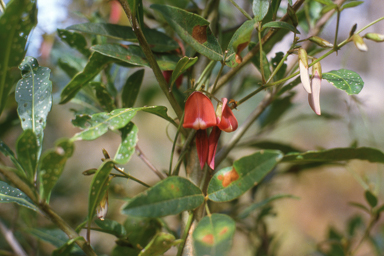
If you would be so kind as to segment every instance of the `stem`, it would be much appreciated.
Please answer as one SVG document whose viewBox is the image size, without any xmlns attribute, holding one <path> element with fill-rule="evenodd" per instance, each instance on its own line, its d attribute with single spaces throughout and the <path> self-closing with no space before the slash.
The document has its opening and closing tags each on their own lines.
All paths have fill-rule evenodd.
<svg viewBox="0 0 384 256">
<path fill-rule="evenodd" d="M 116 166 L 114 166 L 114 169 L 118 171 L 120 173 L 125 177 L 134 181 L 135 181 L 140 184 L 144 186 L 150 188 L 148 187 L 152 187 L 151 186 L 132 176 L 126 173 L 120 168 Z"/>
<path fill-rule="evenodd" d="M 230 0 L 231 3 L 245 16 L 248 20 L 252 20 L 252 17 L 243 9 L 238 5 L 237 4 L 234 0 Z"/>
<path fill-rule="evenodd" d="M 339 27 L 340 15 L 340 10 L 338 6 L 337 8 L 337 19 L 336 28 L 335 35 L 334 44 L 334 48 L 332 48 L 336 51 L 338 50 L 337 41 Z"/>
<path fill-rule="evenodd" d="M 289 52 L 287 52 L 279 63 L 274 70 L 269 78 L 266 83 L 268 84 L 273 78 L 277 73 L 282 66 L 289 55 Z"/>
<path fill-rule="evenodd" d="M 376 20 L 372 22 L 365 26 L 361 29 L 356 32 L 358 34 L 360 33 L 371 26 L 378 22 L 382 20 L 384 20 L 384 16 L 380 18 L 379 18 Z"/>
<path fill-rule="evenodd" d="M 217 75 L 215 82 L 213 86 L 212 92 L 215 91 L 215 88 L 219 79 L 220 76 L 225 65 L 225 61 L 227 53 L 227 51 L 225 51 L 224 57 L 222 63 L 222 65 Z"/>
<path fill-rule="evenodd" d="M 5 8 L 6 8 L 5 4 L 3 0 L 0 0 L 0 11 L 5 12 Z"/>
<path fill-rule="evenodd" d="M 178 176 L 179 172 L 179 169 L 182 162 L 182 159 L 186 153 L 190 145 L 190 144 L 195 136 L 196 132 L 196 130 L 194 130 L 190 132 L 187 138 L 181 151 L 179 159 L 174 171 L 173 171 L 172 175 L 174 176 Z"/>
<path fill-rule="evenodd" d="M 262 83 L 265 84 L 266 82 L 264 71 L 263 58 L 262 42 L 261 33 L 261 22 L 258 22 L 258 26 L 257 31 L 258 31 L 259 47 L 260 63 L 260 70 L 262 78 Z"/>
<path fill-rule="evenodd" d="M 7 228 L 1 221 L 0 224 L 0 231 L 2 232 L 5 239 L 8 243 L 9 245 L 12 249 L 15 254 L 16 255 L 23 256 L 27 256 L 26 252 L 24 250 L 15 237 L 12 231 Z"/>
<path fill-rule="evenodd" d="M 194 213 L 192 212 L 190 213 L 189 214 L 188 219 L 185 227 L 183 232 L 182 239 L 183 242 L 179 245 L 178 249 L 177 256 L 181 256 L 183 252 L 184 247 L 189 233 L 189 231 L 193 222 L 194 218 Z"/>
<path fill-rule="evenodd" d="M 169 90 L 168 85 L 162 73 L 147 41 L 141 29 L 141 28 L 136 19 L 132 19 L 131 11 L 128 4 L 126 0 L 117 0 L 119 1 L 127 16 L 131 21 L 132 28 L 136 36 L 150 66 L 154 73 L 156 78 L 159 83 L 160 87 L 170 103 L 176 114 L 179 119 L 181 118 L 183 112 L 180 106 L 177 102 L 173 94 Z"/>
<path fill-rule="evenodd" d="M 165 178 L 161 172 L 148 160 L 141 150 L 137 144 L 136 147 L 135 146 L 138 155 L 149 168 L 162 180 L 165 179 Z"/>
<path fill-rule="evenodd" d="M 195 90 L 200 90 L 200 89 L 205 81 L 207 80 L 207 77 L 209 77 L 212 71 L 216 64 L 216 61 L 212 61 L 214 60 L 210 61 L 208 65 L 206 66 L 195 85 Z"/>
<path fill-rule="evenodd" d="M 363 236 L 358 243 L 355 249 L 351 251 L 350 252 L 348 255 L 352 255 L 351 256 L 355 254 L 365 239 L 369 237 L 369 234 L 373 226 L 376 222 L 376 216 L 375 216 L 372 214 L 371 213 L 371 217 L 368 225 L 365 231 Z"/>
<path fill-rule="evenodd" d="M 177 140 L 179 133 L 180 130 L 183 122 L 184 114 L 185 114 L 184 111 L 180 121 L 178 129 L 175 136 L 173 144 L 171 153 L 169 169 L 168 176 L 171 176 L 172 172 L 172 166 L 174 153 L 177 141 Z"/>
<path fill-rule="evenodd" d="M 258 93 L 266 88 L 266 87 L 262 85 L 253 92 L 249 94 L 240 100 L 236 102 L 236 107 L 240 105 Z"/>
</svg>

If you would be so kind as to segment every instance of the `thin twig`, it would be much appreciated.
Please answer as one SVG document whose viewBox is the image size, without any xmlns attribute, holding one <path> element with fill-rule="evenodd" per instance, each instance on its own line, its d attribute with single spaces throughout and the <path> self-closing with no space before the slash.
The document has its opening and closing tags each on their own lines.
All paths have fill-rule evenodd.
<svg viewBox="0 0 384 256">
<path fill-rule="evenodd" d="M 141 150 L 137 144 L 135 148 L 138 155 L 149 168 L 162 180 L 165 179 L 165 178 L 161 172 L 148 160 Z"/>
<path fill-rule="evenodd" d="M 248 20 L 252 20 L 252 17 L 243 9 L 238 5 L 237 4 L 234 0 L 230 0 L 231 3 L 245 16 Z"/>
<path fill-rule="evenodd" d="M 13 234 L 13 232 L 6 227 L 1 221 L 0 223 L 0 231 L 2 232 L 5 239 L 8 243 L 16 255 L 21 256 L 27 256 L 26 252 L 23 249 Z"/>
</svg>

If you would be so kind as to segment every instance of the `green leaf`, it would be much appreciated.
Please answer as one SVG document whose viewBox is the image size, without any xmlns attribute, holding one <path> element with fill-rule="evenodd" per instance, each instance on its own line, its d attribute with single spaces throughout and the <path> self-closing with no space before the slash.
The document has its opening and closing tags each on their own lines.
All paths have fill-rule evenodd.
<svg viewBox="0 0 384 256">
<path fill-rule="evenodd" d="M 104 69 L 105 66 L 114 61 L 114 60 L 108 57 L 94 51 L 90 57 L 83 71 L 74 76 L 70 82 L 64 88 L 61 93 L 61 100 L 60 104 L 66 103 L 76 96 L 75 95 L 97 75 L 100 71 Z"/>
<path fill-rule="evenodd" d="M 58 61 L 58 66 L 71 78 L 73 78 L 77 73 L 81 72 L 86 64 L 86 62 L 83 58 L 79 58 L 74 56 L 70 54 L 64 54 L 66 55 L 62 55 Z"/>
<path fill-rule="evenodd" d="M 214 214 L 206 216 L 200 220 L 192 234 L 194 247 L 195 249 L 196 255 L 200 255 L 221 256 L 227 255 L 230 250 L 232 242 L 236 227 L 235 228 L 235 223 L 229 216 L 221 214 Z"/>
<path fill-rule="evenodd" d="M 181 240 L 178 241 L 180 242 L 175 242 L 175 237 L 171 234 L 163 232 L 158 232 L 155 236 L 147 246 L 140 252 L 139 256 L 149 256 L 162 255 L 169 250 L 172 246 L 181 242 Z"/>
<path fill-rule="evenodd" d="M 52 106 L 52 83 L 49 79 L 50 73 L 50 69 L 45 67 L 40 67 L 36 59 L 32 57 L 26 57 L 19 66 L 22 73 L 22 77 L 17 84 L 15 92 L 15 97 L 18 104 L 18 113 L 22 126 L 23 130 L 32 129 L 36 136 L 38 141 L 38 145 L 40 146 L 43 138 L 43 131 L 46 125 L 46 118 Z"/>
<path fill-rule="evenodd" d="M 94 175 L 91 184 L 89 192 L 88 205 L 88 222 L 91 222 L 95 213 L 97 205 L 98 205 L 107 191 L 109 186 L 110 179 L 109 175 L 115 164 L 112 160 L 106 160 L 98 169 Z"/>
<path fill-rule="evenodd" d="M 175 69 L 173 70 L 170 84 L 170 88 L 172 88 L 173 84 L 175 83 L 178 77 L 182 74 L 190 67 L 196 63 L 198 59 L 198 57 L 191 58 L 186 56 L 184 56 L 184 57 L 180 59 L 176 65 Z"/>
<path fill-rule="evenodd" d="M 217 172 L 211 180 L 208 186 L 208 198 L 213 201 L 223 202 L 232 200 L 239 197 L 251 188 L 259 183 L 275 166 L 281 159 L 283 155 L 280 151 L 270 150 L 263 150 L 239 159 L 234 162 L 233 167 L 227 167 Z"/>
<path fill-rule="evenodd" d="M 127 240 L 131 243 L 133 247 L 140 250 L 146 246 L 152 239 L 155 235 L 157 233 L 161 230 L 162 227 L 160 222 L 158 219 L 139 217 L 129 216 L 124 223 L 125 230 L 127 230 Z"/>
<path fill-rule="evenodd" d="M 173 176 L 165 179 L 130 200 L 122 209 L 122 213 L 133 216 L 152 217 L 158 217 L 178 214 L 183 211 L 195 209 L 204 202 L 204 195 L 198 187 L 188 180 L 180 177 Z"/>
<path fill-rule="evenodd" d="M 81 255 L 85 255 L 80 249 L 79 247 L 74 250 L 74 246 L 76 246 L 76 243 L 74 243 L 78 240 L 82 240 L 85 241 L 85 238 L 81 236 L 79 236 L 69 240 L 64 244 L 52 252 L 52 256 L 64 256 Z"/>
<path fill-rule="evenodd" d="M 140 69 L 134 73 L 129 77 L 128 78 L 123 88 L 122 93 L 121 100 L 122 98 L 122 106 L 125 108 L 130 108 L 134 106 L 136 100 L 143 80 L 144 74 L 144 69 Z"/>
<path fill-rule="evenodd" d="M 130 45 L 126 46 L 124 45 L 110 44 L 105 44 L 101 45 L 94 45 L 91 49 L 101 54 L 136 66 L 144 66 L 149 67 L 149 64 L 146 58 L 144 53 L 139 46 L 134 45 Z M 172 70 L 174 69 L 179 58 L 174 54 L 162 54 L 160 55 L 158 54 L 154 56 L 161 70 Z"/>
<path fill-rule="evenodd" d="M 142 110 L 145 112 L 147 112 L 158 116 L 168 121 L 174 125 L 175 127 L 179 127 L 178 126 L 172 118 L 168 116 L 167 112 L 167 108 L 163 106 L 155 106 L 151 107 L 144 107 L 139 109 Z"/>
<path fill-rule="evenodd" d="M 318 2 L 322 4 L 329 5 L 333 5 L 334 3 L 333 4 L 332 0 L 316 0 L 314 1 Z"/>
<path fill-rule="evenodd" d="M 338 5 L 336 4 L 332 4 L 330 5 L 326 5 L 321 11 L 321 13 L 322 15 L 330 11 L 335 9 L 335 11 L 337 7 L 338 9 Z"/>
<path fill-rule="evenodd" d="M 102 83 L 98 82 L 90 82 L 89 85 L 95 89 L 96 93 L 96 97 L 99 103 L 103 109 L 107 111 L 111 111 L 116 108 L 115 103 L 114 105 L 114 100 L 108 92 L 106 88 Z"/>
<path fill-rule="evenodd" d="M 134 256 L 138 256 L 141 250 L 139 249 L 134 248 L 126 246 L 120 246 L 118 245 L 114 247 L 111 253 L 111 256 L 120 256 L 125 255 Z"/>
<path fill-rule="evenodd" d="M 97 219 L 98 220 L 95 220 L 96 225 L 101 228 L 101 231 L 106 233 L 111 234 L 119 238 L 125 237 L 127 234 L 127 232 L 123 225 L 122 225 L 116 221 L 108 219 L 101 220 Z"/>
<path fill-rule="evenodd" d="M 282 98 L 280 97 L 273 101 L 273 102 L 260 117 L 259 119 L 260 125 L 262 128 L 273 125 L 274 124 L 293 106 L 292 101 L 293 96 L 296 94 L 292 93 Z"/>
<path fill-rule="evenodd" d="M 280 62 L 283 58 L 284 57 L 284 53 L 282 52 L 277 52 L 274 58 L 272 58 L 271 62 L 273 69 L 277 69 L 276 68 Z M 275 81 L 277 81 L 283 78 L 285 74 L 287 68 L 287 64 L 285 63 L 283 63 L 279 70 L 277 72 L 274 78 Z"/>
<path fill-rule="evenodd" d="M 14 85 L 20 77 L 17 67 L 24 57 L 27 49 L 26 43 L 31 30 L 37 23 L 37 14 L 36 1 L 24 0 L 14 0 L 9 2 L 6 8 L 0 17 L 0 95 L 0 114 L 1 114 L 5 106 L 10 93 L 14 87 Z"/>
<path fill-rule="evenodd" d="M 134 42 L 138 42 L 135 34 L 131 27 L 112 24 L 92 23 L 85 23 L 81 24 L 76 24 L 66 28 L 68 30 L 73 30 L 91 34 L 100 35 L 119 40 Z M 167 52 L 178 49 L 179 47 L 178 43 L 169 37 L 165 34 L 154 29 L 143 28 L 143 32 L 149 45 L 151 46 L 151 50 L 155 52 Z"/>
<path fill-rule="evenodd" d="M 355 202 L 349 202 L 350 205 L 360 209 L 368 213 L 369 214 L 370 214 L 370 210 L 365 206 L 359 203 Z"/>
<path fill-rule="evenodd" d="M 38 209 L 34 204 L 30 198 L 20 190 L 14 187 L 13 187 L 2 181 L 0 181 L 0 203 L 16 203 L 22 206 L 29 208 L 33 210 L 38 211 Z"/>
<path fill-rule="evenodd" d="M 265 23 L 262 28 L 262 29 L 269 28 L 280 28 L 289 30 L 293 32 L 296 32 L 296 34 L 300 34 L 300 32 L 292 25 L 286 22 L 278 21 L 270 21 L 272 22 Z"/>
<path fill-rule="evenodd" d="M 278 150 L 284 153 L 285 154 L 292 152 L 301 152 L 302 150 L 296 148 L 291 146 L 291 145 L 278 142 L 271 141 L 267 140 L 262 140 L 264 141 L 258 141 L 249 143 L 249 142 L 245 144 L 245 146 L 252 147 L 254 147 L 262 149 L 269 149 Z"/>
<path fill-rule="evenodd" d="M 252 33 L 254 29 L 255 24 L 256 24 L 254 20 L 249 20 L 245 22 L 236 30 L 236 31 L 233 35 L 228 45 L 226 59 L 226 65 L 230 67 L 234 67 L 238 65 L 239 64 L 236 60 L 236 54 L 240 54 L 240 53 L 248 44 L 251 38 Z"/>
<path fill-rule="evenodd" d="M 72 48 L 74 48 L 84 55 L 84 56 L 89 57 L 91 53 L 87 46 L 87 42 L 83 35 L 79 33 L 75 32 L 70 32 L 64 29 L 58 29 L 57 28 L 58 36 Z"/>
<path fill-rule="evenodd" d="M 197 15 L 178 8 L 164 5 L 153 4 L 151 7 L 153 9 L 160 12 L 168 23 L 173 29 L 183 40 L 189 44 L 198 52 L 212 60 L 221 61 L 223 58 L 222 50 L 217 40 L 213 34 L 209 27 L 209 22 L 200 16 Z"/>
<path fill-rule="evenodd" d="M 364 195 L 366 200 L 373 209 L 376 205 L 377 205 L 378 201 L 377 197 L 370 191 L 368 190 L 366 190 Z"/>
<path fill-rule="evenodd" d="M 118 164 L 125 164 L 129 161 L 131 157 L 135 152 L 135 147 L 138 141 L 138 129 L 136 125 L 131 122 L 121 130 L 122 134 L 121 133 L 122 140 L 121 144 L 120 144 L 115 156 L 114 161 Z"/>
<path fill-rule="evenodd" d="M 36 171 L 39 152 L 39 149 L 36 136 L 31 129 L 27 129 L 20 135 L 17 141 L 16 146 L 16 150 L 19 162 L 23 168 L 25 172 L 26 176 L 32 185 L 34 180 Z"/>
<path fill-rule="evenodd" d="M 345 9 L 355 7 L 360 5 L 364 3 L 364 1 L 353 1 L 348 3 L 347 3 L 343 5 L 340 9 L 340 11 L 344 10 Z"/>
<path fill-rule="evenodd" d="M 282 161 L 285 162 L 303 163 L 312 162 L 335 161 L 346 161 L 355 159 L 358 160 L 366 160 L 370 162 L 380 163 L 384 163 L 384 153 L 378 149 L 366 147 L 361 147 L 359 148 L 335 148 L 327 150 L 312 151 L 308 151 L 303 153 L 292 153 L 285 155 Z"/>
<path fill-rule="evenodd" d="M 40 196 L 48 201 L 49 201 L 50 195 L 53 188 L 57 182 L 62 173 L 68 158 L 71 157 L 74 151 L 74 144 L 68 139 L 63 138 L 59 140 L 56 144 L 55 149 L 47 150 L 43 155 L 40 162 L 39 170 L 40 170 L 39 174 L 41 182 L 40 185 Z"/>
<path fill-rule="evenodd" d="M 21 177 L 26 177 L 25 174 L 24 170 L 19 161 L 17 160 L 15 155 L 13 151 L 0 139 L 0 152 L 4 154 L 4 156 L 9 157 L 13 164 L 14 164 L 18 171 L 18 176 Z"/>
<path fill-rule="evenodd" d="M 263 55 L 263 59 L 262 64 L 265 78 L 267 79 L 270 77 L 271 73 L 270 69 L 270 65 L 266 55 L 264 51 L 262 53 Z M 260 53 L 258 52 L 251 60 L 254 65 L 256 66 L 259 71 L 261 71 L 260 64 Z M 249 44 L 251 50 L 256 44 L 252 42 Z"/>
<path fill-rule="evenodd" d="M 298 197 L 291 195 L 287 194 L 283 194 L 281 195 L 275 195 L 260 202 L 254 203 L 250 205 L 245 209 L 241 212 L 239 213 L 238 218 L 241 219 L 247 218 L 254 210 L 259 209 L 267 205 L 273 201 L 284 198 L 290 198 L 299 199 Z"/>
<path fill-rule="evenodd" d="M 257 22 L 262 21 L 268 12 L 269 6 L 269 0 L 253 0 L 253 4 L 252 8 L 254 15 L 254 20 Z"/>
<path fill-rule="evenodd" d="M 335 70 L 325 73 L 322 74 L 323 79 L 325 79 L 336 87 L 337 88 L 346 91 L 349 95 L 354 94 L 358 94 L 362 89 L 364 85 L 364 83 L 360 76 L 356 72 L 349 70 L 343 69 L 339 69 L 341 70 Z"/>
</svg>

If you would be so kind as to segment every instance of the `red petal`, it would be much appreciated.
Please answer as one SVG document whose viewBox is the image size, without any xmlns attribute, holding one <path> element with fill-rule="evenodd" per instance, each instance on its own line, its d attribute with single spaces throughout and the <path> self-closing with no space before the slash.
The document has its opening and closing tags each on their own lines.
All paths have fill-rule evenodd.
<svg viewBox="0 0 384 256">
<path fill-rule="evenodd" d="M 214 170 L 215 166 L 215 156 L 218 142 L 221 132 L 221 130 L 217 127 L 213 127 L 213 128 L 209 136 L 208 143 L 208 149 L 209 147 L 208 154 L 208 160 L 207 162 L 211 169 Z"/>
<path fill-rule="evenodd" d="M 163 71 L 162 73 L 167 83 L 169 84 L 169 83 L 171 79 L 172 73 L 174 71 L 170 70 L 166 70 L 168 71 Z"/>
<path fill-rule="evenodd" d="M 186 128 L 191 128 L 196 130 L 203 129 L 216 125 L 216 117 L 213 105 L 209 98 L 202 93 L 197 91 L 192 93 L 189 97 L 186 102 L 185 109 L 185 113 L 183 127 Z"/>
<path fill-rule="evenodd" d="M 202 169 L 207 161 L 208 153 L 208 139 L 207 132 L 204 130 L 197 130 L 196 135 L 196 144 L 198 156 L 201 168 Z"/>
<path fill-rule="evenodd" d="M 227 104 L 227 100 L 228 101 L 226 98 L 222 98 L 223 104 L 221 118 L 217 123 L 219 124 L 217 126 L 222 130 L 226 132 L 231 132 L 236 130 L 238 126 L 238 124 L 237 120 L 232 111 Z"/>
</svg>

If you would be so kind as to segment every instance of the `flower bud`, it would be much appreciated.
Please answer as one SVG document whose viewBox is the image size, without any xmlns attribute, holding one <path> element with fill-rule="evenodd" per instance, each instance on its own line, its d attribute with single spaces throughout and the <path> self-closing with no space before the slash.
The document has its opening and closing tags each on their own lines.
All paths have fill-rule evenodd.
<svg viewBox="0 0 384 256">
<path fill-rule="evenodd" d="M 308 100 L 309 104 L 313 110 L 317 115 L 321 115 L 320 102 L 320 90 L 321 86 L 322 74 L 321 65 L 319 61 L 312 66 L 312 73 L 313 77 L 311 81 L 311 87 L 312 93 L 308 94 Z"/>
<path fill-rule="evenodd" d="M 366 52 L 368 49 L 365 43 L 364 42 L 363 38 L 359 35 L 358 34 L 354 34 L 352 38 L 353 41 L 356 47 L 361 51 Z"/>
<path fill-rule="evenodd" d="M 306 50 L 302 48 L 300 48 L 298 53 L 299 59 L 299 66 L 301 81 L 305 90 L 309 93 L 311 93 L 311 89 L 309 77 L 308 66 L 308 58 Z"/>
<path fill-rule="evenodd" d="M 325 47 L 332 48 L 333 46 L 333 44 L 324 39 L 321 38 L 317 36 L 312 36 L 307 39 L 309 40 L 314 43 L 321 47 Z"/>
<path fill-rule="evenodd" d="M 226 98 L 222 98 L 222 102 L 219 102 L 216 110 L 217 126 L 222 130 L 226 132 L 231 132 L 236 130 L 238 126 L 238 124 L 237 120 L 229 106 L 227 105 L 228 99 Z"/>
<path fill-rule="evenodd" d="M 384 36 L 383 34 L 373 33 L 368 33 L 364 35 L 364 38 L 377 42 L 384 42 Z"/>
<path fill-rule="evenodd" d="M 101 200 L 97 207 L 96 208 L 97 217 L 101 220 L 104 220 L 106 216 L 108 209 L 108 192 L 107 190 L 104 196 Z"/>
</svg>

